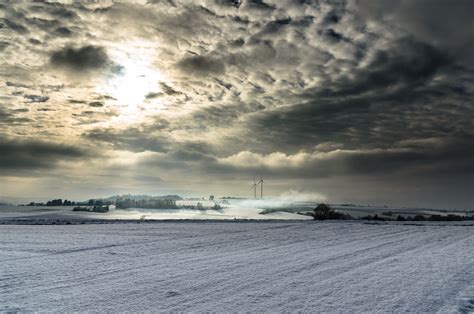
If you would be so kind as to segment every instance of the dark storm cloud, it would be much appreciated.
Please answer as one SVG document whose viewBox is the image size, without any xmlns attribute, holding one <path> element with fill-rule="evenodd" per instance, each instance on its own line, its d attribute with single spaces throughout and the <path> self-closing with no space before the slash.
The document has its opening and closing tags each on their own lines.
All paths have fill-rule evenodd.
<svg viewBox="0 0 474 314">
<path fill-rule="evenodd" d="M 450 64 L 451 60 L 449 56 L 430 45 L 407 38 L 394 42 L 387 50 L 380 50 L 376 52 L 367 66 L 356 70 L 346 77 L 340 77 L 333 81 L 328 83 L 327 87 L 316 92 L 317 95 L 309 97 L 326 96 L 339 97 L 369 92 L 373 93 L 386 88 L 402 88 L 406 87 L 415 88 L 417 85 L 424 84 L 442 69 Z"/>
<path fill-rule="evenodd" d="M 258 136 L 249 138 L 250 145 L 257 151 L 271 152 L 279 145 L 283 145 L 287 150 L 294 151 L 306 146 L 306 147 L 329 141 L 337 142 L 346 139 L 357 140 L 354 145 L 364 143 L 364 139 L 373 125 L 374 115 L 370 113 L 370 103 L 358 100 L 347 100 L 345 101 L 322 101 L 305 103 L 297 106 L 264 112 L 253 116 L 247 120 L 246 127 Z"/>
<path fill-rule="evenodd" d="M 363 15 L 369 18 L 385 23 L 391 23 L 406 30 L 420 40 L 426 41 L 459 57 L 472 64 L 474 53 L 474 20 L 471 13 L 474 12 L 474 2 L 469 0 L 443 1 L 443 0 L 395 1 L 357 0 L 355 8 Z"/>
<path fill-rule="evenodd" d="M 0 156 L 0 172 L 5 173 L 17 170 L 39 169 L 46 168 L 52 168 L 60 161 L 83 160 L 96 154 L 81 148 L 68 145 L 50 142 L 19 139 L 12 139 L 1 137 L 0 142 L 0 150 L 2 153 Z"/>
<path fill-rule="evenodd" d="M 265 111 L 248 118 L 243 126 L 246 130 L 250 130 L 247 137 L 247 149 L 267 153 L 273 151 L 281 144 L 288 151 L 293 152 L 303 148 L 308 148 L 323 142 L 333 142 L 344 143 L 345 147 L 350 149 L 361 148 L 387 148 L 402 139 L 453 136 L 474 137 L 474 133 L 471 131 L 473 123 L 471 117 L 474 113 L 474 108 L 467 102 L 468 96 L 458 96 L 458 99 L 441 97 L 438 89 L 443 87 L 436 86 L 415 90 L 398 90 L 393 93 L 388 92 L 383 95 L 369 95 L 362 97 L 326 99 L 317 100 L 279 109 Z M 434 106 L 437 112 L 432 112 Z"/>
<path fill-rule="evenodd" d="M 364 147 L 389 147 L 398 139 L 408 138 L 412 136 L 426 137 L 453 135 L 460 128 L 470 129 L 470 123 L 466 119 L 446 120 L 446 114 L 474 113 L 472 106 L 467 105 L 471 96 L 463 92 L 467 82 L 458 79 L 451 74 L 456 68 L 455 63 L 449 55 L 430 45 L 408 38 L 404 38 L 392 43 L 387 49 L 374 51 L 366 66 L 359 67 L 347 75 L 323 82 L 316 88 L 304 89 L 300 96 L 308 101 L 279 109 L 268 110 L 248 118 L 245 127 L 257 136 L 248 138 L 247 149 L 263 152 L 271 152 L 281 145 L 292 151 L 329 141 L 345 143 L 347 148 Z M 444 79 L 432 80 L 438 75 Z"/>
<path fill-rule="evenodd" d="M 54 67 L 65 68 L 77 71 L 82 71 L 102 69 L 110 65 L 110 60 L 104 48 L 97 46 L 90 45 L 76 48 L 68 46 L 51 54 L 50 62 Z"/>
<path fill-rule="evenodd" d="M 223 74 L 225 70 L 225 66 L 223 62 L 216 58 L 208 56 L 187 56 L 178 62 L 177 66 L 183 73 L 191 75 L 203 76 L 212 75 L 216 75 Z"/>
</svg>

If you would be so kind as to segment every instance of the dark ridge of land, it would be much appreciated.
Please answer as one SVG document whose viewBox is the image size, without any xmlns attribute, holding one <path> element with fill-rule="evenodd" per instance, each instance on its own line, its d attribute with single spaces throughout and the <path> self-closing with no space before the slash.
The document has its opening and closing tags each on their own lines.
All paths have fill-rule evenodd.
<svg viewBox="0 0 474 314">
<path fill-rule="evenodd" d="M 408 226 L 470 226 L 474 227 L 474 221 L 455 221 L 451 222 L 427 221 L 419 222 L 407 221 L 403 222 L 397 221 L 369 221 L 356 219 L 352 220 L 326 220 L 322 221 L 312 220 L 293 220 L 271 219 L 90 219 L 86 218 L 82 219 L 78 218 L 64 219 L 26 218 L 28 219 L 16 218 L 4 218 L 0 220 L 0 225 L 77 225 L 94 224 L 98 225 L 103 224 L 150 224 L 173 223 L 271 223 L 296 223 L 307 224 L 330 223 L 336 223 L 347 224 L 352 223 L 366 225 L 394 225 L 396 224 Z"/>
</svg>

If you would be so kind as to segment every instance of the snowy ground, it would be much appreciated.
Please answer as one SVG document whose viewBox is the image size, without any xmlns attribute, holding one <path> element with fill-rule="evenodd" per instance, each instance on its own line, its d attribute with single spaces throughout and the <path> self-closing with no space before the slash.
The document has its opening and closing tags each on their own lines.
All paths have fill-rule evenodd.
<svg viewBox="0 0 474 314">
<path fill-rule="evenodd" d="M 474 226 L 451 224 L 404 225 L 396 224 L 365 224 L 361 222 L 325 222 L 302 221 L 298 222 L 176 222 L 58 225 L 0 225 L 0 311 L 111 311 L 146 311 L 276 312 L 289 311 L 318 312 L 359 312 L 363 311 L 392 312 L 465 312 L 474 311 Z"/>
<path fill-rule="evenodd" d="M 164 220 L 168 219 L 179 220 L 210 220 L 248 219 L 269 220 L 311 220 L 312 218 L 307 216 L 291 213 L 278 211 L 267 214 L 260 214 L 264 210 L 257 207 L 228 205 L 220 211 L 213 210 L 169 209 L 140 209 L 112 210 L 107 213 L 73 212 L 73 206 L 59 206 L 55 207 L 37 206 L 7 206 L 0 206 L 0 223 L 16 220 L 20 221 L 43 220 L 52 220 L 77 222 L 79 220 L 135 220 L 139 219 L 156 220 Z"/>
<path fill-rule="evenodd" d="M 311 220 L 311 217 L 297 213 L 311 211 L 318 205 L 313 202 L 290 202 L 278 200 L 245 200 L 230 200 L 231 204 L 222 204 L 223 208 L 218 210 L 176 209 L 141 209 L 135 208 L 118 210 L 114 209 L 107 213 L 73 212 L 73 206 L 56 206 L 52 207 L 42 206 L 28 206 L 0 205 L 0 224 L 16 221 L 29 223 L 32 219 L 41 223 L 56 221 L 61 224 L 66 222 L 75 223 L 85 220 L 135 220 L 139 219 L 152 220 L 224 220 L 241 219 L 264 220 Z M 451 214 L 462 216 L 472 216 L 474 212 L 463 211 L 408 208 L 398 208 L 382 206 L 349 206 L 336 205 L 332 207 L 341 212 L 349 214 L 356 219 L 369 215 L 377 215 L 393 221 L 399 215 L 407 217 L 419 214 L 428 215 L 439 215 L 444 216 Z M 202 201 L 177 201 L 178 205 L 195 205 L 200 202 L 207 207 L 213 207 L 215 202 L 208 202 Z"/>
</svg>

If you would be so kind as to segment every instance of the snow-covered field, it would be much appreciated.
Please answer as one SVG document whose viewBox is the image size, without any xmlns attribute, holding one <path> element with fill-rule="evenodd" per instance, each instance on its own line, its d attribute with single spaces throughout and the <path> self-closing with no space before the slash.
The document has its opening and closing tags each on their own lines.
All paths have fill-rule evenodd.
<svg viewBox="0 0 474 314">
<path fill-rule="evenodd" d="M 278 211 L 267 214 L 260 214 L 264 210 L 258 207 L 229 205 L 221 210 L 173 209 L 138 209 L 112 210 L 106 213 L 76 212 L 72 211 L 73 206 L 59 206 L 55 207 L 37 206 L 0 206 L 0 224 L 4 221 L 21 220 L 29 221 L 34 220 L 52 221 L 57 220 L 62 222 L 67 221 L 74 222 L 80 220 L 135 220 L 139 219 L 156 220 L 164 220 L 168 219 L 177 220 L 223 220 L 236 219 L 281 220 L 311 220 L 311 217 L 300 215 L 296 213 L 291 213 Z"/>
<path fill-rule="evenodd" d="M 328 222 L 301 221 L 297 222 L 167 222 L 66 225 L 0 225 L 0 311 L 68 311 L 148 311 L 274 312 L 291 311 L 316 312 L 358 312 L 365 311 L 388 312 L 465 312 L 474 311 L 474 226 L 453 224 L 402 225 L 398 224 L 365 224 L 361 222 Z"/>
</svg>

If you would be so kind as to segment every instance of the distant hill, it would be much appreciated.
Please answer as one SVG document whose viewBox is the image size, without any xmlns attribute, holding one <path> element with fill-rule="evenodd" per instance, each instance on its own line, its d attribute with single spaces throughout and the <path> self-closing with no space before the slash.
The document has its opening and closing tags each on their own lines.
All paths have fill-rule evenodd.
<svg viewBox="0 0 474 314">
<path fill-rule="evenodd" d="M 165 195 L 163 196 L 158 196 L 154 197 L 157 198 L 167 200 L 172 200 L 176 201 L 179 200 L 183 200 L 183 198 L 178 195 Z"/>
<path fill-rule="evenodd" d="M 106 202 L 108 201 L 112 202 L 116 202 L 118 198 L 119 199 L 128 199 L 136 201 L 143 200 L 150 200 L 154 199 L 167 200 L 171 200 L 176 201 L 184 199 L 178 195 L 165 195 L 161 196 L 141 195 L 133 195 L 127 194 L 125 195 L 117 195 L 106 198 L 102 198 L 101 200 Z"/>
</svg>

